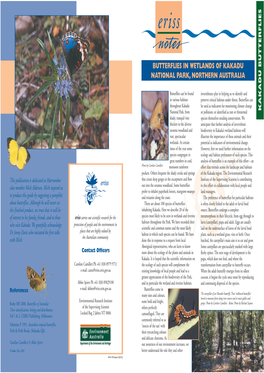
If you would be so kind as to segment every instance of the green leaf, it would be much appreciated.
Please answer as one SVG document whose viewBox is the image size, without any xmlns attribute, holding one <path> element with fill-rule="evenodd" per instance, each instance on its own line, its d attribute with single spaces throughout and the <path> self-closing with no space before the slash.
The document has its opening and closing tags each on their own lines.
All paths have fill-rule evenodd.
<svg viewBox="0 0 264 373">
<path fill-rule="evenodd" d="M 95 66 L 96 60 L 94 55 L 92 55 L 89 59 L 90 64 L 91 66 L 90 65 L 90 70 Z"/>
<path fill-rule="evenodd" d="M 44 130 L 47 132 L 51 132 L 52 126 L 52 122 L 51 118 L 46 118 L 45 122 L 44 123 Z"/>
<path fill-rule="evenodd" d="M 43 136 L 44 127 L 46 124 L 46 120 L 49 109 L 49 106 L 53 95 L 55 90 L 55 86 L 52 90 L 52 92 L 50 93 L 48 102 L 46 108 L 43 122 L 42 129 L 42 134 Z M 42 137 L 41 139 L 41 148 L 42 146 Z"/>
<path fill-rule="evenodd" d="M 39 125 L 40 126 L 44 125 L 43 124 L 44 114 L 44 110 L 41 110 L 37 116 L 36 121 Z"/>
<path fill-rule="evenodd" d="M 90 101 L 88 99 L 84 98 L 83 100 L 84 104 L 84 106 L 89 108 L 90 106 Z"/>
<path fill-rule="evenodd" d="M 101 100 L 95 100 L 90 107 L 86 112 L 85 115 L 85 119 L 92 118 L 96 118 L 96 120 L 99 120 L 103 112 L 105 107 L 100 101 Z"/>
<path fill-rule="evenodd" d="M 46 22 L 45 20 L 43 28 L 45 29 L 51 26 L 52 24 L 51 17 L 47 17 Z"/>
<path fill-rule="evenodd" d="M 53 81 L 47 81 L 49 82 L 44 82 L 43 84 L 35 94 L 32 99 L 28 102 L 23 111 L 20 117 L 18 122 L 20 121 L 24 113 L 30 105 L 34 102 L 37 97 L 51 85 L 55 82 Z"/>
<path fill-rule="evenodd" d="M 20 144 L 22 144 L 26 139 L 26 133 L 25 131 L 21 131 L 17 139 L 17 143 Z"/>
<path fill-rule="evenodd" d="M 52 67 L 50 63 L 40 63 L 32 67 L 31 71 L 39 67 L 43 66 L 47 66 Z"/>
<path fill-rule="evenodd" d="M 57 117 L 57 113 L 59 101 L 60 96 L 58 95 L 57 95 L 55 107 L 53 119 L 51 134 L 50 139 L 49 145 L 49 149 L 53 148 L 52 147 L 54 136 L 56 123 Z"/>
<path fill-rule="evenodd" d="M 65 140 L 68 130 L 69 126 L 70 109 L 70 97 L 67 98 L 66 107 L 66 117 L 65 121 L 64 136 L 63 140 Z"/>
<path fill-rule="evenodd" d="M 55 82 L 57 79 L 53 76 L 49 76 L 45 77 L 39 77 L 45 81 L 50 81 Z"/>
<path fill-rule="evenodd" d="M 62 99 L 60 96 L 60 135 L 62 138 Z"/>
<path fill-rule="evenodd" d="M 34 141 L 42 138 L 50 138 L 51 136 L 51 134 L 35 134 L 33 135 L 32 135 L 25 140 L 24 140 L 22 144 L 21 142 L 21 146 L 22 146 L 26 143 L 30 141 Z"/>
<path fill-rule="evenodd" d="M 55 138 L 53 140 L 53 144 L 55 149 L 58 149 L 58 145 Z"/>
<path fill-rule="evenodd" d="M 53 53 L 54 53 L 54 57 L 56 58 L 56 52 L 53 44 L 50 36 L 49 32 L 47 32 L 49 40 Z"/>
<path fill-rule="evenodd" d="M 49 53 L 44 44 L 38 37 L 36 40 L 40 45 L 41 49 L 42 48 L 46 55 L 50 63 L 52 68 L 56 67 L 55 66 L 55 64 Z"/>
</svg>

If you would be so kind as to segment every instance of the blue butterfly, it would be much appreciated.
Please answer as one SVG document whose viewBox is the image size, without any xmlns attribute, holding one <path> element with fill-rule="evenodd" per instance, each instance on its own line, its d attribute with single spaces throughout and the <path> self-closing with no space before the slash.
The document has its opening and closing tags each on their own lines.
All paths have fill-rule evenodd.
<svg viewBox="0 0 264 373">
<path fill-rule="evenodd" d="M 68 32 L 62 37 L 61 42 L 64 57 L 66 64 L 67 71 L 70 78 L 72 81 L 72 76 L 82 65 L 88 54 L 90 43 L 85 39 L 80 38 L 77 34 L 72 32 Z"/>
</svg>

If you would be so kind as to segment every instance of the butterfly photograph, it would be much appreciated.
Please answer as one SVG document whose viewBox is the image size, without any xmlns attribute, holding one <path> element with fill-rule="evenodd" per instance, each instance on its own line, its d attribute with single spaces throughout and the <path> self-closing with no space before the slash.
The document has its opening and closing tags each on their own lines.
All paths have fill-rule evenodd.
<svg viewBox="0 0 264 373">
<path fill-rule="evenodd" d="M 15 110 L 16 125 L 14 138 L 18 142 L 23 143 L 23 147 L 27 149 L 109 149 L 109 117 L 109 16 L 21 16 L 17 15 L 15 19 L 16 46 L 15 51 L 15 91 L 16 95 Z"/>
<path fill-rule="evenodd" d="M 142 160 L 168 160 L 168 92 L 144 91 L 142 94 Z"/>
<path fill-rule="evenodd" d="M 46 292 L 47 295 L 46 287 L 47 285 L 45 271 L 45 262 L 40 276 L 39 276 L 37 272 L 32 269 L 32 268 L 28 266 L 26 269 L 30 287 L 36 291 L 34 292 L 44 291 L 44 297 Z M 53 276 L 53 274 L 52 274 L 47 277 L 52 276 Z"/>
</svg>

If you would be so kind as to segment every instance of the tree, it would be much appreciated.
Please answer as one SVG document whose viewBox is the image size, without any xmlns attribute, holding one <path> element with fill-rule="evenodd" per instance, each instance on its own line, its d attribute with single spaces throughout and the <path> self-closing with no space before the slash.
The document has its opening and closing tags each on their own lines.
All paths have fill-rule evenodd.
<svg viewBox="0 0 264 373">
<path fill-rule="evenodd" d="M 217 352 L 218 354 L 223 355 L 223 311 L 218 311 L 218 330 L 219 336 Z"/>
</svg>

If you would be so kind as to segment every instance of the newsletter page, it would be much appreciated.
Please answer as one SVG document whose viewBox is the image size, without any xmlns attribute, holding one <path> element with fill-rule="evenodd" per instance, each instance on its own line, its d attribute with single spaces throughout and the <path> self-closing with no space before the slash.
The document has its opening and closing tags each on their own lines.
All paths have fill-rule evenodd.
<svg viewBox="0 0 264 373">
<path fill-rule="evenodd" d="M 259 372 L 264 371 L 263 231 L 263 140 L 264 136 L 263 85 L 263 1 L 161 1 L 123 2 L 119 0 L 77 1 L 1 1 L 1 8 L 1 354 L 1 372 L 63 372 L 112 371 L 119 372 L 176 370 L 180 372 Z"/>
</svg>

